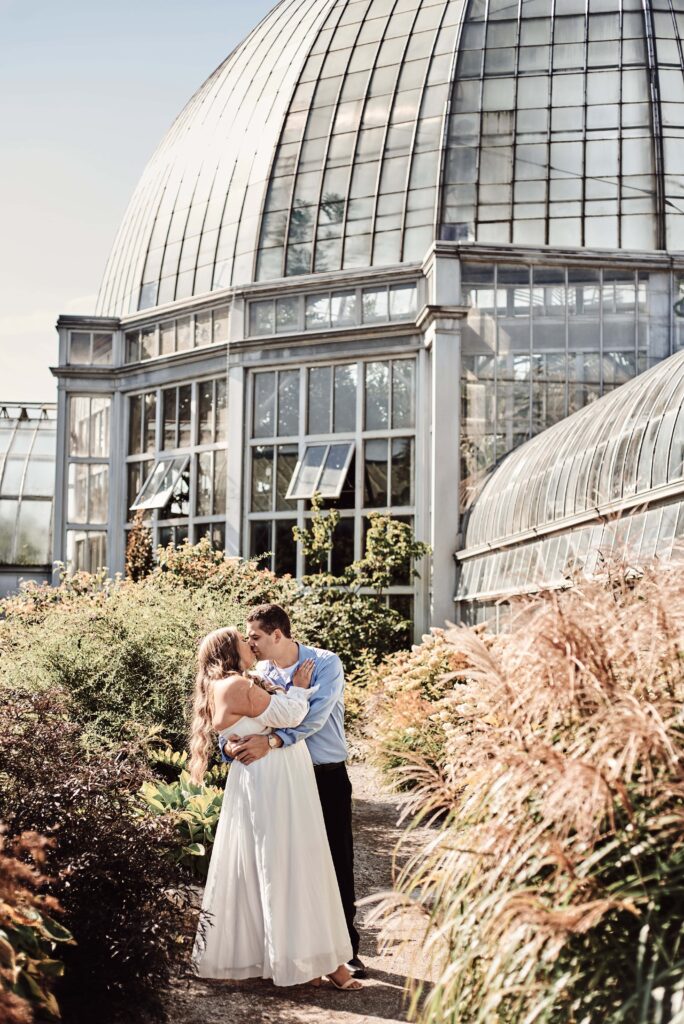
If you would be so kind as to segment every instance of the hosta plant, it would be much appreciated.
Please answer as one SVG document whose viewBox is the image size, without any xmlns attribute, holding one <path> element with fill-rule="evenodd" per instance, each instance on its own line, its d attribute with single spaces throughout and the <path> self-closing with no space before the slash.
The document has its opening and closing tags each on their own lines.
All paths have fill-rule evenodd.
<svg viewBox="0 0 684 1024">
<path fill-rule="evenodd" d="M 410 858 L 378 911 L 387 942 L 410 914 L 414 933 L 434 971 L 434 983 L 428 992 L 416 982 L 412 1014 L 424 1024 L 680 1024 L 684 1018 L 684 660 L 684 567 L 649 571 L 639 580 L 580 581 L 565 593 L 526 600 L 508 633 L 484 643 L 473 631 L 454 627 L 443 640 L 465 664 L 453 690 L 443 697 L 444 758 L 442 764 L 415 763 L 411 810 L 441 822 L 430 844 Z"/>
<path fill-rule="evenodd" d="M 193 784 L 187 771 L 182 770 L 176 782 L 146 781 L 139 791 L 136 813 L 141 816 L 160 816 L 173 826 L 177 841 L 170 851 L 170 855 L 174 862 L 189 870 L 194 877 L 205 880 L 223 798 L 223 787 L 206 782 L 201 785 Z"/>
</svg>

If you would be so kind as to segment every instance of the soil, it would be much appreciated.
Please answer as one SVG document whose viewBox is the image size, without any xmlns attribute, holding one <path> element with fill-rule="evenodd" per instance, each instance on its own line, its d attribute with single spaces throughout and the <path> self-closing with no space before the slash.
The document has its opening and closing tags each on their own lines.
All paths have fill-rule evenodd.
<svg viewBox="0 0 684 1024">
<path fill-rule="evenodd" d="M 166 1003 L 171 1024 L 336 1024 L 395 1024 L 408 1020 L 404 986 L 409 969 L 414 976 L 427 978 L 426 966 L 420 963 L 420 950 L 417 936 L 409 935 L 409 946 L 379 951 L 377 929 L 367 922 L 374 904 L 364 904 L 358 910 L 357 923 L 361 936 L 360 954 L 369 974 L 360 992 L 337 992 L 325 979 L 319 989 L 308 986 L 276 989 L 270 981 L 256 980 L 237 982 L 179 979 L 172 987 Z M 386 891 L 391 887 L 393 853 L 403 830 L 398 822 L 404 798 L 387 790 L 378 772 L 364 760 L 362 749 L 357 749 L 349 767 L 353 788 L 356 891 L 359 899 Z M 412 839 L 412 846 L 425 838 L 425 834 L 417 830 Z"/>
</svg>

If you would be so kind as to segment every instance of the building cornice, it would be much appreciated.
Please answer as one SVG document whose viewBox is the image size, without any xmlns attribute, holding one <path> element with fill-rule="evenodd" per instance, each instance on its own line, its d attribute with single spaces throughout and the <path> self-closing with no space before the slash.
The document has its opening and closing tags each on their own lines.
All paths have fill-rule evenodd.
<svg viewBox="0 0 684 1024">
<path fill-rule="evenodd" d="M 670 269 L 684 269 L 684 252 L 625 250 L 590 248 L 560 248 L 552 246 L 523 246 L 512 244 L 486 244 L 474 242 L 456 242 L 436 241 L 427 254 L 423 263 L 423 269 L 426 274 L 437 257 L 474 262 L 501 263 L 518 263 L 540 265 L 559 265 L 594 266 L 603 268 L 624 267 L 665 270 Z"/>
</svg>

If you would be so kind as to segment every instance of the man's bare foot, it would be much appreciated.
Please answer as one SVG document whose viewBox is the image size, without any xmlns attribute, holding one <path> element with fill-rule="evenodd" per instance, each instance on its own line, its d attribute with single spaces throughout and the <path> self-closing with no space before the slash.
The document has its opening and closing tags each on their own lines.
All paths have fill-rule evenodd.
<svg viewBox="0 0 684 1024">
<path fill-rule="evenodd" d="M 353 991 L 363 989 L 362 983 L 354 979 L 353 976 L 345 964 L 341 964 L 335 971 L 328 974 L 327 977 L 336 988 L 347 991 Z"/>
</svg>

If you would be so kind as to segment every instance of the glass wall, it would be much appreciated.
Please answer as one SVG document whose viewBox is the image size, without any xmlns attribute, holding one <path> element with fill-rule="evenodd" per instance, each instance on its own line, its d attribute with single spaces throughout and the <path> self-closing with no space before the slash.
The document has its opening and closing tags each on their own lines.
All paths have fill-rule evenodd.
<svg viewBox="0 0 684 1024">
<path fill-rule="evenodd" d="M 462 402 L 461 451 L 462 507 L 466 508 L 476 495 L 488 471 L 510 450 L 637 375 L 670 353 L 671 285 L 669 273 L 565 267 L 462 264 L 462 302 L 470 308 L 462 332 Z"/>
<path fill-rule="evenodd" d="M 188 537 L 193 543 L 208 535 L 217 549 L 223 550 L 225 543 L 226 495 L 227 391 L 224 377 L 189 382 L 132 394 L 128 399 L 128 455 L 126 460 L 128 528 L 137 508 L 145 510 L 145 520 L 153 531 L 154 544 L 180 543 Z"/>
<path fill-rule="evenodd" d="M 84 331 L 69 331 L 69 346 L 67 362 L 71 365 L 84 365 L 107 366 L 112 364 L 113 354 L 113 336 L 111 332 Z"/>
<path fill-rule="evenodd" d="M 69 428 L 67 474 L 67 566 L 72 571 L 93 571 L 107 564 L 106 527 L 109 517 L 110 431 L 111 397 L 98 395 L 70 395 L 69 400 Z"/>
<path fill-rule="evenodd" d="M 312 367 L 254 372 L 251 381 L 252 403 L 248 505 L 249 553 L 258 556 L 270 551 L 269 564 L 276 571 L 302 575 L 307 569 L 292 536 L 293 525 L 306 526 L 314 492 L 326 496 L 325 507 L 341 510 L 329 567 L 336 574 L 362 555 L 368 513 L 381 510 L 412 521 L 415 511 L 415 359 L 402 358 L 321 364 Z M 392 589 L 397 595 L 413 593 L 408 577 Z"/>
<path fill-rule="evenodd" d="M 0 565 L 45 566 L 52 561 L 52 511 L 55 486 L 55 465 L 56 427 L 54 406 L 27 405 L 19 407 L 3 406 L 0 410 Z"/>
</svg>

